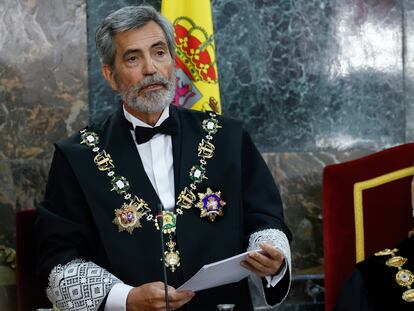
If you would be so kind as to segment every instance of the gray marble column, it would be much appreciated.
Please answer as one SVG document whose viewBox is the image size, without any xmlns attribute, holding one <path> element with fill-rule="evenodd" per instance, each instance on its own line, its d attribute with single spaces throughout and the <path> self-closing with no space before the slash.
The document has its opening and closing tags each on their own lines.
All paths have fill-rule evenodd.
<svg viewBox="0 0 414 311">
<path fill-rule="evenodd" d="M 12 1 L 0 0 L 0 188 L 0 244 L 10 247 L 15 246 L 15 214 L 17 210 L 31 208 L 43 197 L 54 142 L 78 130 L 88 119 L 87 61 L 86 34 L 86 2 L 82 0 Z M 14 281 L 14 273 L 0 257 L 0 310 L 12 310 L 16 309 Z"/>
</svg>

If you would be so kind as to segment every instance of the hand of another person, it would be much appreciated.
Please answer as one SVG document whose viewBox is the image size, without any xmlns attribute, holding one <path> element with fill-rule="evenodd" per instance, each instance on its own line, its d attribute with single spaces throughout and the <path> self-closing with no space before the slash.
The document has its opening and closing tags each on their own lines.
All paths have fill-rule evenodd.
<svg viewBox="0 0 414 311">
<path fill-rule="evenodd" d="M 284 260 L 283 254 L 275 247 L 268 243 L 261 243 L 260 246 L 264 253 L 252 252 L 247 255 L 245 259 L 241 263 L 242 266 L 253 272 L 257 275 L 261 277 L 268 276 L 272 276 L 276 274 L 279 270 Z"/>
<path fill-rule="evenodd" d="M 129 311 L 145 311 L 166 310 L 164 283 L 160 282 L 154 282 L 150 283 L 147 283 L 138 287 L 133 288 L 129 293 L 127 297 L 126 310 Z M 168 295 L 170 310 L 174 310 L 180 307 L 190 301 L 194 296 L 194 292 L 190 291 L 176 291 L 174 287 L 168 286 Z"/>
</svg>

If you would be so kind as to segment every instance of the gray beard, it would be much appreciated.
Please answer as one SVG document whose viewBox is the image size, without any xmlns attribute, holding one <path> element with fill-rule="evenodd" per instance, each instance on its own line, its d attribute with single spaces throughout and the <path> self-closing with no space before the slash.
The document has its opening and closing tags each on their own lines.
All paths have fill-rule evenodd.
<svg viewBox="0 0 414 311">
<path fill-rule="evenodd" d="M 145 78 L 137 84 L 128 88 L 120 87 L 120 94 L 123 100 L 128 106 L 137 111 L 144 113 L 153 113 L 160 112 L 172 102 L 174 98 L 175 94 L 175 74 L 173 73 L 171 79 L 165 79 L 162 75 L 158 74 L 153 75 Z M 142 95 L 138 95 L 139 90 L 148 84 L 152 84 L 154 83 L 161 83 L 166 86 L 166 90 L 151 91 Z"/>
</svg>

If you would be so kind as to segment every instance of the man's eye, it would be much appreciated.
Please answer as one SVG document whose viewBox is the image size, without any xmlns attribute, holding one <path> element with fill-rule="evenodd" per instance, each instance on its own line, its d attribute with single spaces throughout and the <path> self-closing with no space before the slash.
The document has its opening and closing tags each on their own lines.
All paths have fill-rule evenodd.
<svg viewBox="0 0 414 311">
<path fill-rule="evenodd" d="M 157 55 L 160 56 L 161 56 L 165 55 L 165 51 L 161 50 L 159 50 L 158 52 L 157 50 Z"/>
<path fill-rule="evenodd" d="M 139 59 L 135 56 L 131 56 L 128 58 L 128 62 L 135 62 Z"/>
</svg>

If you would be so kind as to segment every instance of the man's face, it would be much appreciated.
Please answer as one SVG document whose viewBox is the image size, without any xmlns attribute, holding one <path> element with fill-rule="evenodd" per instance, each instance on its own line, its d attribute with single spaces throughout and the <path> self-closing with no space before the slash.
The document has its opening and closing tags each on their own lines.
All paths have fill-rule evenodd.
<svg viewBox="0 0 414 311">
<path fill-rule="evenodd" d="M 104 75 L 114 90 L 119 91 L 125 103 L 130 107 L 140 112 L 147 113 L 155 113 L 161 111 L 170 104 L 174 96 L 175 90 L 175 73 L 174 61 L 169 52 L 167 42 L 163 32 L 159 25 L 151 21 L 144 26 L 138 29 L 128 31 L 119 33 L 115 35 L 116 53 L 114 69 L 107 75 L 104 67 Z M 110 70 L 108 66 L 106 70 Z"/>
</svg>

